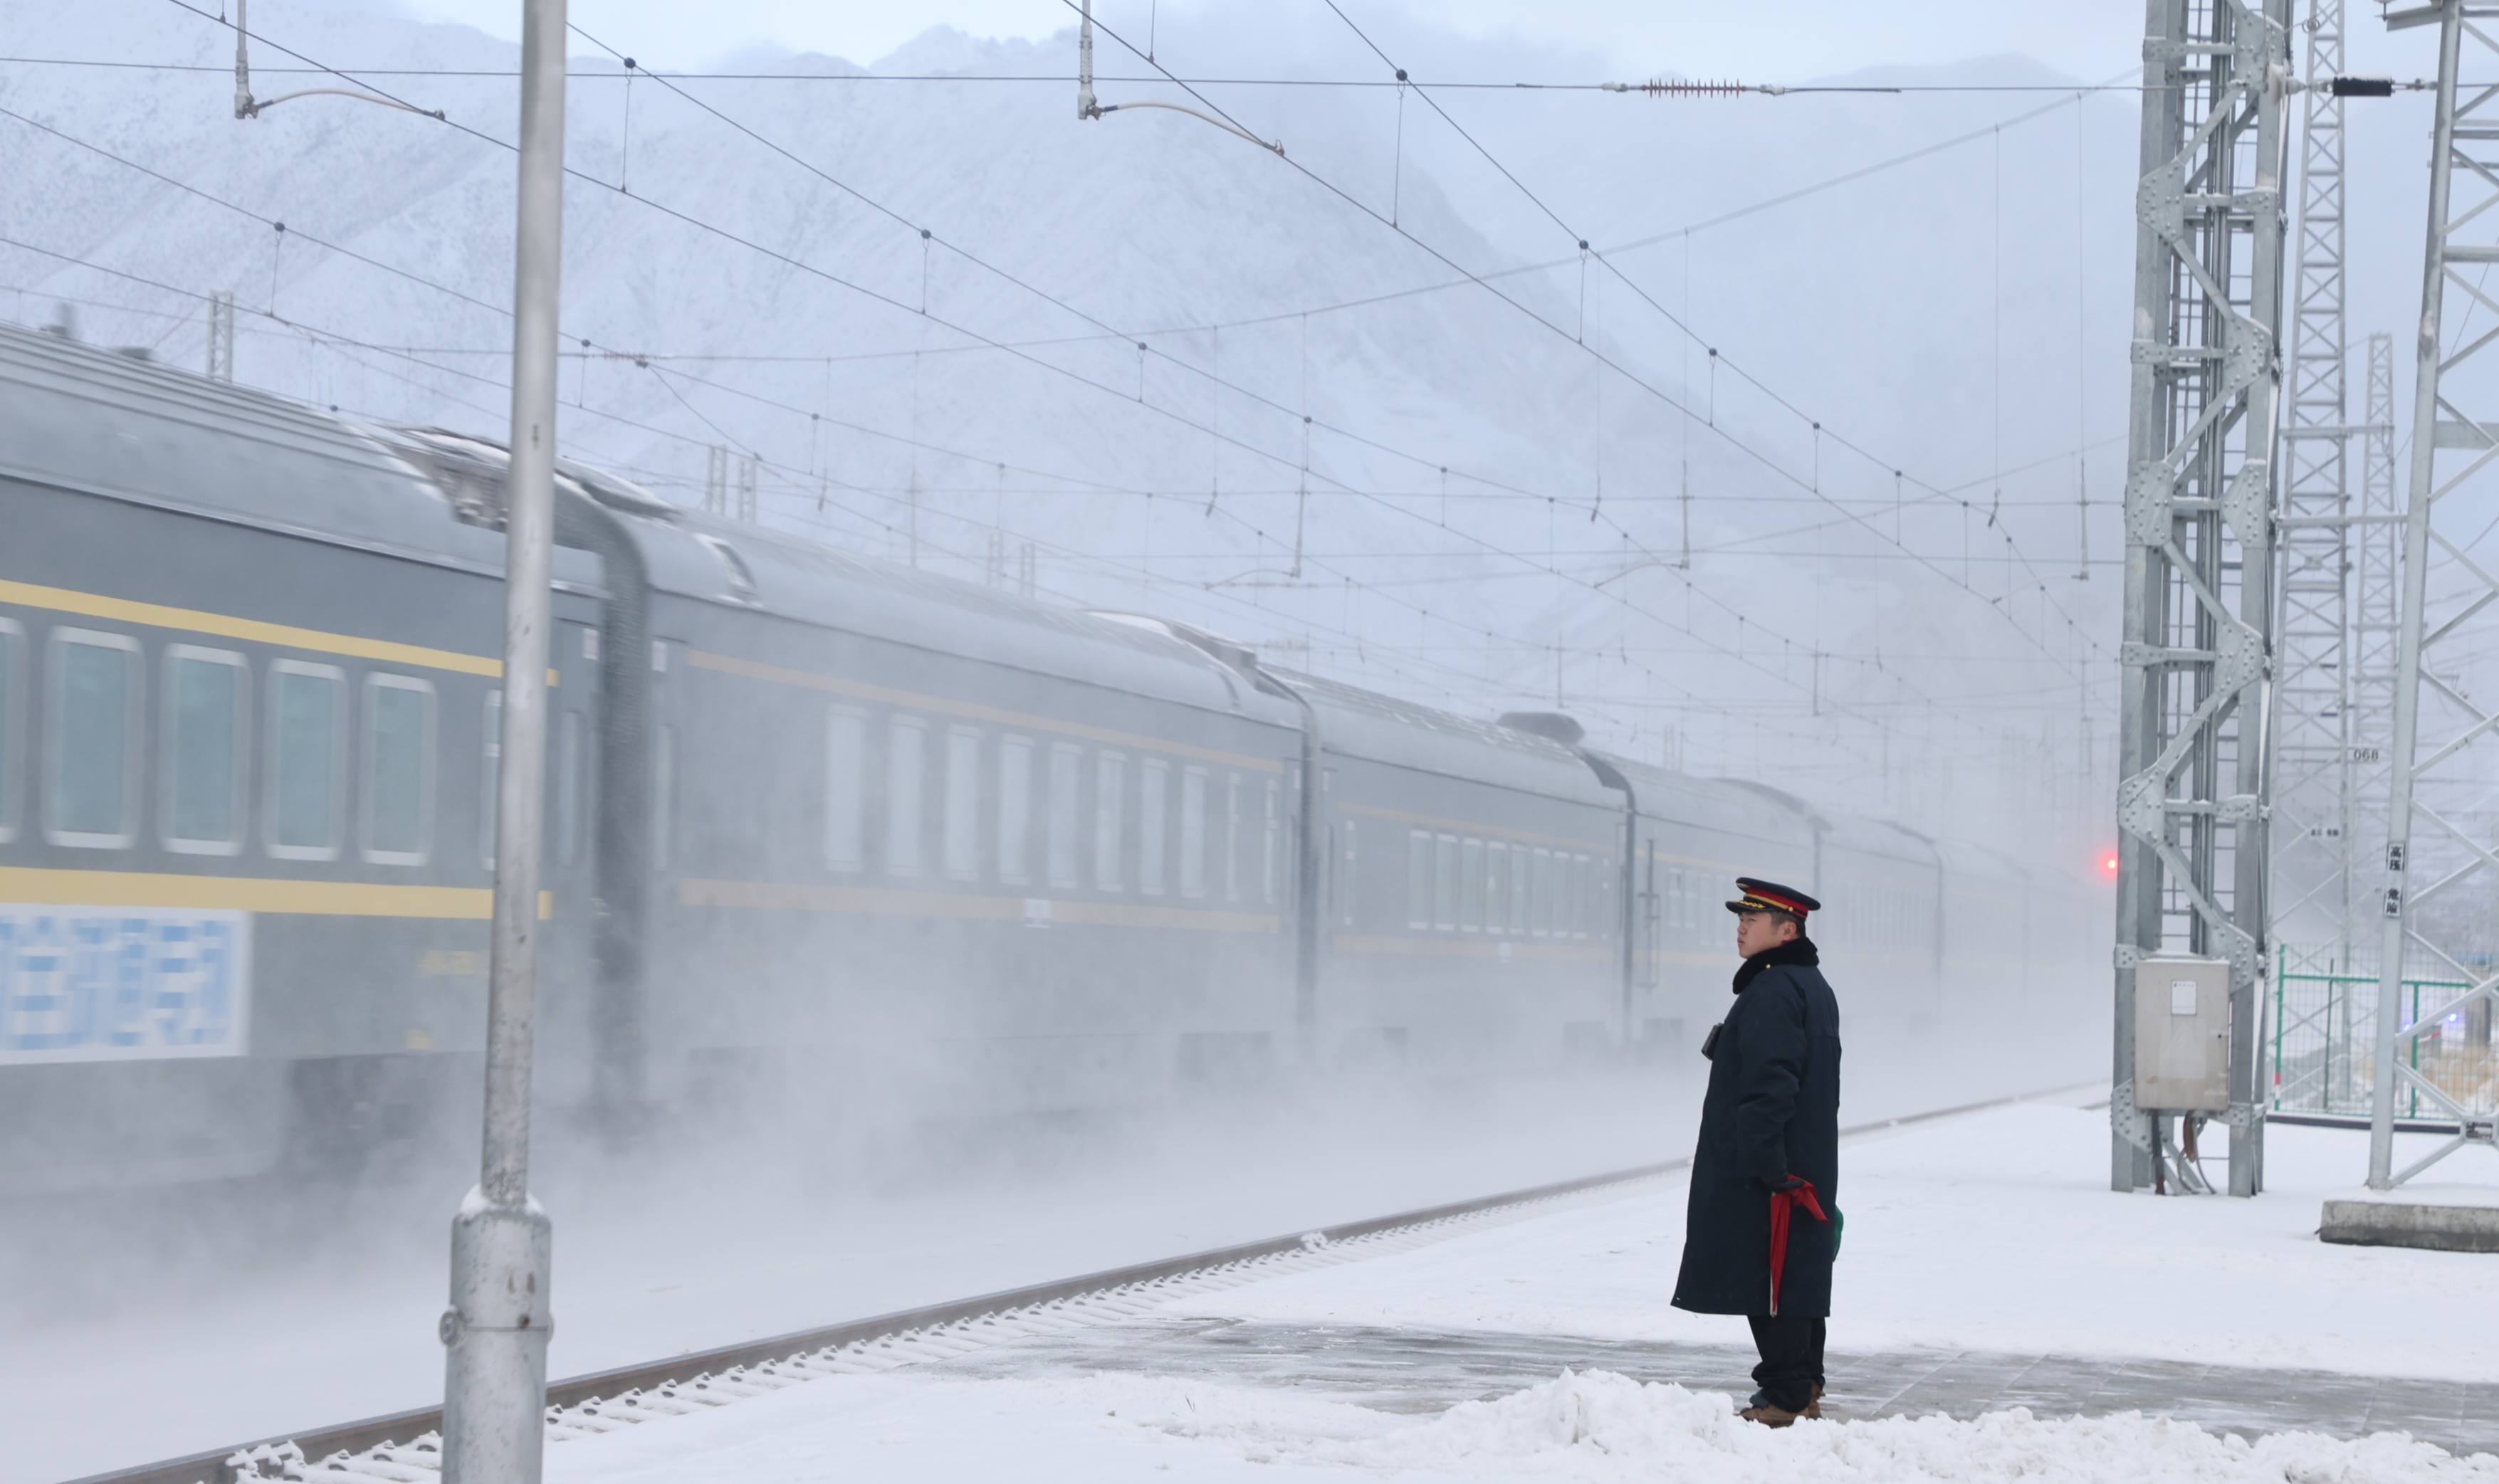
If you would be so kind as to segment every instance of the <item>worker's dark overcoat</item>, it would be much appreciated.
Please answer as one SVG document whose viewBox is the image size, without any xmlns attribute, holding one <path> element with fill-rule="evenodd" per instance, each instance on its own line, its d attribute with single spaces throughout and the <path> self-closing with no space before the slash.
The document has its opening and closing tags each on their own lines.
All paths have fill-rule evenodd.
<svg viewBox="0 0 2499 1484">
<path fill-rule="evenodd" d="M 1736 976 L 1736 998 L 1716 1037 L 1690 1183 L 1686 1242 L 1672 1305 L 1698 1312 L 1759 1315 L 1769 1313 L 1769 1194 L 1772 1182 L 1791 1173 L 1814 1183 L 1826 1212 L 1835 1211 L 1840 1048 L 1837 1004 L 1810 941 L 1801 937 L 1747 959 Z M 1781 1315 L 1827 1316 L 1830 1310 L 1834 1230 L 1798 1207 L 1793 1212 L 1778 1307 Z"/>
</svg>

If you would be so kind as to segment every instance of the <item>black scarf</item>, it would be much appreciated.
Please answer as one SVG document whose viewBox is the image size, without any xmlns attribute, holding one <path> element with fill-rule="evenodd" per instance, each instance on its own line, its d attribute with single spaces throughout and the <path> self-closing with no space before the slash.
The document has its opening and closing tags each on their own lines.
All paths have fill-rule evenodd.
<svg viewBox="0 0 2499 1484">
<path fill-rule="evenodd" d="M 1764 951 L 1744 960 L 1734 976 L 1733 990 L 1739 993 L 1764 970 L 1773 965 L 1818 966 L 1818 952 L 1811 940 L 1801 933 L 1797 938 Z"/>
</svg>

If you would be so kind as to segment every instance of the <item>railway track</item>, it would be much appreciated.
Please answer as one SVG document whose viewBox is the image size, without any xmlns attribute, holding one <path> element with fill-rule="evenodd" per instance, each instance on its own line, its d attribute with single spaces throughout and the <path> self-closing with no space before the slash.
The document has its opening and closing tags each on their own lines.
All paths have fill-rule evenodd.
<svg viewBox="0 0 2499 1484">
<path fill-rule="evenodd" d="M 551 1443 L 714 1407 L 822 1376 L 882 1371 L 1045 1332 L 1110 1322 L 1145 1311 L 1174 1298 L 1248 1283 L 1300 1268 L 1326 1266 L 1406 1250 L 1576 1197 L 1661 1178 L 1689 1166 L 1679 1158 L 786 1334 L 551 1382 L 546 1397 L 547 1436 Z M 249 1484 L 256 1480 L 318 1480 L 325 1484 L 421 1484 L 438 1476 L 441 1407 L 435 1405 L 240 1444 L 75 1480 L 70 1484 Z M 1843 1129 L 1845 1137 L 2054 1096 L 2043 1093 L 1939 1109 Z"/>
</svg>

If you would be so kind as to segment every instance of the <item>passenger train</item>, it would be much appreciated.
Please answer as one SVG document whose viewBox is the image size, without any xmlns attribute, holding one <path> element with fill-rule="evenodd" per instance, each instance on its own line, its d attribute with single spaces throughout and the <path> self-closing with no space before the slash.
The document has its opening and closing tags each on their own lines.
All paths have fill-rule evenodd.
<svg viewBox="0 0 2499 1484">
<path fill-rule="evenodd" d="M 1567 716 L 1472 720 L 1285 669 L 1193 627 L 1141 615 L 1068 611 L 675 506 L 599 469 L 564 463 L 559 477 L 537 1097 L 547 1117 L 627 1128 L 759 1084 L 801 1088 L 831 1120 L 891 1109 L 975 1118 L 1153 1106 L 1200 1090 L 1387 1071 L 1433 1078 L 1685 1057 L 1723 1005 L 1733 959 L 1724 901 L 1738 871 L 1804 885 L 1830 903 L 1816 923 L 1859 1044 L 1870 1036 L 1908 1055 L 1948 1017 L 2037 1037 L 2091 1019 L 2108 918 L 2091 885 L 1891 824 L 1826 815 L 1772 787 L 1688 777 L 1587 748 Z M 496 442 L 434 429 L 363 428 L 264 395 L 50 336 L 0 325 L 0 1188 L 12 1192 L 239 1177 L 356 1162 L 453 1117 L 477 1084 L 496 825 L 503 454 Z"/>
</svg>

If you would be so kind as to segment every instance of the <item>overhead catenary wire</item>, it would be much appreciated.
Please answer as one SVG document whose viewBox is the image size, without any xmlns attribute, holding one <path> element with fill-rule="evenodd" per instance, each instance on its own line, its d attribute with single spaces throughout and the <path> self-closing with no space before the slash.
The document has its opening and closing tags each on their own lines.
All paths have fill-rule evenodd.
<svg viewBox="0 0 2499 1484">
<path fill-rule="evenodd" d="M 1503 293 L 1482 275 L 1465 267 L 1441 250 L 1381 214 L 1376 210 L 1297 160 L 1284 157 L 1284 163 L 1323 189 L 1415 245 L 1442 263 L 1543 328 L 1578 345 L 1581 350 L 1669 406 L 1680 411 L 1690 410 L 1682 401 L 1637 374 L 1598 348 L 1581 340 L 1568 328 L 1555 324 L 1509 295 Z M 1419 83 L 1412 83 L 1418 97 L 1422 99 L 1542 211 L 1584 247 L 1586 240 L 1581 238 L 1510 172 L 1478 144 L 1431 98 L 1428 88 Z M 1986 604 L 2052 662 L 2066 664 L 2065 658 L 2050 648 L 2043 639 L 2024 629 L 2008 609 L 1979 592 L 1965 580 L 1956 580 L 1939 565 L 1927 561 L 1926 565 L 1934 575 L 1963 589 Z M 1811 486 L 1776 461 L 1717 426 L 1714 416 L 1704 423 L 1730 445 L 1777 477 L 1805 488 Z M 1694 333 L 1611 263 L 1605 265 L 1639 297 L 1687 335 Z M 1222 115 L 1229 124 L 1245 133 L 1250 132 L 1196 89 L 1166 71 L 1166 80 L 1174 82 L 1206 107 Z M 1367 37 L 1331 0 L 1329 6 L 1393 72 L 1404 75 L 1404 71 Z M 1738 371 L 1745 379 L 1792 412 L 1804 416 L 1801 410 L 1749 375 Z M 1105 35 L 1136 55 L 1142 55 L 1115 29 L 1095 19 L 1093 24 Z M 1878 460 L 1858 445 L 1844 438 L 1834 438 L 1836 442 L 1880 467 L 1893 468 L 1890 464 Z M 1647 564 L 1662 566 L 1670 565 L 1639 542 Z M 1864 525 L 1868 533 L 1889 540 L 1871 522 Z M 2034 112 L 2034 116 L 2064 105 L 2061 101 Z M 1714 346 L 1709 349 L 1712 367 L 1722 358 Z M 1617 526 L 1624 535 L 1637 543 L 1637 537 Z M 2069 628 L 2079 629 L 2068 615 L 2064 615 Z M 1073 10 L 1077 0 L 1061 0 Z M 1933 488 L 1921 479 L 1921 487 Z M 1978 137 L 1985 137 L 1989 131 L 1979 131 Z"/>
<path fill-rule="evenodd" d="M 890 296 L 855 283 L 783 253 L 778 252 L 715 225 L 707 223 L 645 196 L 636 196 L 632 199 L 694 227 L 709 232 L 807 273 L 819 276 L 899 309 L 917 313 L 923 318 L 941 325 L 978 340 L 993 348 L 1006 351 L 1046 370 L 1071 377 L 1083 384 L 1101 390 L 1107 390 L 1102 384 L 1070 370 L 1016 350 L 1011 346 L 980 333 L 925 313 L 903 304 Z M 671 87 L 671 91 L 691 102 L 779 154 L 803 168 L 901 225 L 922 232 L 924 241 L 933 240 L 928 228 L 919 227 L 903 214 L 894 211 L 835 178 L 783 147 L 764 139 L 750 128 L 729 119 L 716 109 L 694 99 L 681 88 Z M 950 243 L 945 243 L 951 250 L 1020 288 L 1051 302 L 1062 308 L 1107 330 L 1109 326 L 1059 299 L 1028 283 L 1015 275 L 987 263 Z M 1233 446 L 1273 462 L 1285 463 L 1284 457 L 1251 445 L 1235 436 L 1222 434 L 1217 428 L 1201 427 L 1218 446 Z M 1406 453 L 1346 430 L 1332 430 L 1367 445 L 1415 462 L 1430 462 L 1422 456 Z M 1244 388 L 1236 388 L 1220 382 L 1218 378 L 1214 378 L 1217 391 L 1232 390 L 1253 398 L 1262 404 L 1280 411 L 1285 410 L 1269 399 Z M 1509 557 L 1517 558 L 1517 554 L 1494 542 L 1483 540 L 1467 532 L 1461 532 L 1488 551 Z M 594 45 L 622 59 L 625 54 L 575 25 L 572 29 Z M 1322 474 L 1328 483 L 1335 484 L 1347 493 L 1369 499 L 1368 493 Z M 1153 406 L 1152 410 L 1189 426 L 1196 426 L 1191 421 L 1168 408 Z M 487 142 L 501 144 L 478 131 L 455 122 L 452 126 Z M 1733 615 L 1736 611 L 1713 595 L 1704 595 L 1708 601 Z M 1401 509 L 1391 502 L 1385 506 L 1399 515 L 1420 519 L 1416 513 Z M 174 4 L 197 14 L 204 14 L 185 0 L 169 0 Z M 590 177 L 583 172 L 576 170 L 568 172 L 578 178 L 595 181 L 596 177 Z M 308 62 L 311 59 L 279 46 L 277 48 Z M 1628 607 L 1628 600 L 1619 595 L 1607 594 L 1613 600 Z M 1592 592 L 1598 591 L 1593 585 L 1582 583 Z M 1174 363 L 1193 371 L 1196 368 L 1185 368 L 1185 363 Z M 1239 128 L 1237 120 L 1230 120 L 1226 118 L 1234 127 Z M 359 81 L 350 76 L 349 81 Z M 1122 40 L 1120 45 L 1128 45 Z"/>
<path fill-rule="evenodd" d="M 210 297 L 192 290 L 187 290 L 138 274 L 88 262 L 74 256 L 0 235 L 0 245 L 35 253 L 95 272 L 121 278 L 163 292 L 199 300 Z M 283 319 L 266 310 L 252 308 L 251 312 L 309 340 L 386 354 L 405 354 L 357 340 L 350 337 Z M 664 386 L 683 408 L 716 437 L 733 446 L 744 447 L 743 442 L 687 400 L 679 389 L 665 383 L 668 375 L 686 377 L 684 372 L 665 372 L 662 376 Z M 701 447 L 701 440 L 654 425 L 621 417 L 599 408 L 584 406 L 583 410 L 595 417 Z M 1451 696 L 1466 694 L 1454 688 L 1435 685 L 1391 662 L 1383 667 L 1404 682 Z M 1044 542 L 1055 555 L 1116 568 L 1118 564 L 1096 553 L 1081 551 L 1055 543 Z M 475 381 L 498 390 L 507 390 L 505 383 L 491 377 L 451 368 L 438 367 L 404 356 L 428 370 L 442 371 Z M 493 409 L 471 403 L 462 403 L 458 398 L 445 398 L 450 402 L 485 415 L 492 415 Z M 863 495 L 872 495 L 880 492 L 839 480 L 831 480 L 842 488 Z M 1417 605 L 1394 598 L 1393 595 L 1382 595 L 1412 611 L 1429 613 Z M 760 464 L 775 468 L 776 472 L 796 472 L 783 469 L 759 454 L 753 454 Z M 860 512 L 850 512 L 873 526 L 879 523 Z M 438 389 L 424 388 L 431 396 L 442 397 Z M 1104 486 L 1108 493 L 1136 493 Z M 1446 666 L 1437 666 L 1456 675 L 1465 673 Z M 1688 699 L 1700 699 L 1687 689 L 1683 692 Z M 1219 600 L 1229 600 L 1228 595 L 1213 594 Z M 894 529 L 889 523 L 881 527 L 891 534 Z M 878 431 L 861 427 L 860 431 L 874 433 Z M 827 476 L 810 475 L 819 479 Z"/>
<path fill-rule="evenodd" d="M 1572 92 L 1671 96 L 1751 94 L 1772 96 L 2074 92 L 2075 84 L 2030 83 L 1897 84 L 1743 84 L 1659 78 L 1637 83 L 1613 81 L 1457 81 L 1435 83 L 1442 88 L 1493 92 Z M 840 84 L 892 83 L 1068 85 L 1078 81 L 1074 73 L 910 73 L 808 71 L 732 72 L 666 69 L 665 75 L 684 81 L 779 81 Z M 1396 84 L 1376 80 L 1295 77 L 1194 77 L 1182 80 L 1192 85 L 1362 90 L 1387 90 Z M 0 56 L 0 64 L 217 74 L 231 72 L 225 65 L 60 57 Z M 363 77 L 503 80 L 518 78 L 517 70 L 485 68 L 348 67 L 341 70 Z M 316 65 L 293 68 L 254 66 L 253 72 L 276 75 L 328 75 L 334 69 Z M 1167 81 L 1159 74 L 1134 76 L 1096 75 L 1096 82 L 1150 83 Z M 617 81 L 620 72 L 568 71 L 568 81 Z M 2140 83 L 2101 83 L 2088 86 L 2092 92 L 2139 92 Z M 2396 86 L 2417 90 L 2429 84 L 2413 81 Z"/>
<path fill-rule="evenodd" d="M 86 262 L 70 254 L 61 253 L 0 236 L 0 244 L 36 253 L 135 282 L 164 292 L 195 299 L 207 298 L 195 291 L 185 290 L 138 274 Z M 282 319 L 259 310 L 252 312 L 295 334 L 316 342 L 326 341 L 336 344 L 387 354 L 401 354 L 384 347 L 371 345 L 349 337 Z M 701 440 L 653 425 L 623 417 L 593 407 L 585 407 L 585 411 L 604 421 L 623 425 L 699 446 Z M 669 387 L 671 394 L 687 412 L 704 426 L 714 436 L 733 445 L 742 446 L 741 440 L 737 439 L 716 421 L 700 411 L 674 387 Z M 1436 685 L 1392 662 L 1383 666 L 1403 682 L 1455 696 L 1470 693 L 1445 685 Z M 1058 556 L 1117 568 L 1117 561 L 1097 552 L 1081 552 L 1053 543 L 1043 543 Z M 492 377 L 459 371 L 454 368 L 439 368 L 420 361 L 414 363 L 428 370 L 446 371 L 499 390 L 504 389 L 503 383 Z M 1411 646 L 1397 646 L 1397 652 L 1413 655 L 1417 660 L 1455 675 L 1465 675 L 1453 667 L 1434 663 Z M 895 529 L 889 523 L 879 523 L 872 517 L 855 511 L 849 513 L 872 527 L 893 534 Z M 1709 644 L 1704 639 L 1697 649 L 1681 653 L 1713 653 L 1726 655 L 1730 652 L 1723 646 Z M 1852 707 L 1852 712 L 1878 729 L 1887 729 L 1887 725 Z M 832 482 L 856 493 L 866 495 L 879 493 L 860 486 L 836 480 Z M 1411 611 L 1428 616 L 1430 610 L 1415 604 L 1399 601 Z M 459 403 L 482 414 L 491 410 L 476 403 Z M 796 472 L 780 468 L 759 455 L 753 456 L 778 472 Z M 1689 701 L 1700 698 L 1686 688 L 1677 687 Z M 1357 583 L 1366 591 L 1377 591 L 1379 585 L 1369 582 Z M 1709 703 L 1714 708 L 1721 708 L 1722 697 L 1711 697 Z M 1666 679 L 1640 664 L 1641 670 L 1656 679 Z M 661 372 L 665 375 L 684 377 L 684 372 Z M 1359 638 L 1351 640 L 1357 647 L 1347 653 L 1359 653 Z M 723 389 L 744 396 L 755 396 L 735 389 Z M 439 391 L 426 387 L 430 395 L 440 396 Z M 1221 598 L 1227 596 L 1218 593 L 1212 596 Z M 1396 601 L 1393 595 L 1379 594 Z M 1345 580 L 1354 581 L 1348 574 Z M 968 457 L 957 453 L 955 457 Z M 872 433 L 878 430 L 862 429 Z M 653 368 L 656 373 L 661 369 Z M 1513 638 L 1512 643 L 1521 643 Z"/>
<path fill-rule="evenodd" d="M 682 220 L 688 220 L 681 212 L 669 212 L 669 215 L 676 215 Z M 1264 455 L 1264 450 L 1252 450 L 1252 452 L 1262 452 L 1262 457 L 1272 457 L 1272 455 Z M 702 222 L 690 222 L 690 225 L 702 225 Z M 474 130 L 465 130 L 465 133 L 474 133 Z M 712 227 L 712 230 L 717 230 L 717 227 Z M 1080 380 L 1085 380 L 1085 377 L 1080 377 Z M 845 287 L 852 287 L 852 285 L 845 285 Z M 729 233 L 722 233 L 723 236 Z M 1052 368 L 1053 371 L 1058 368 Z"/>
</svg>

